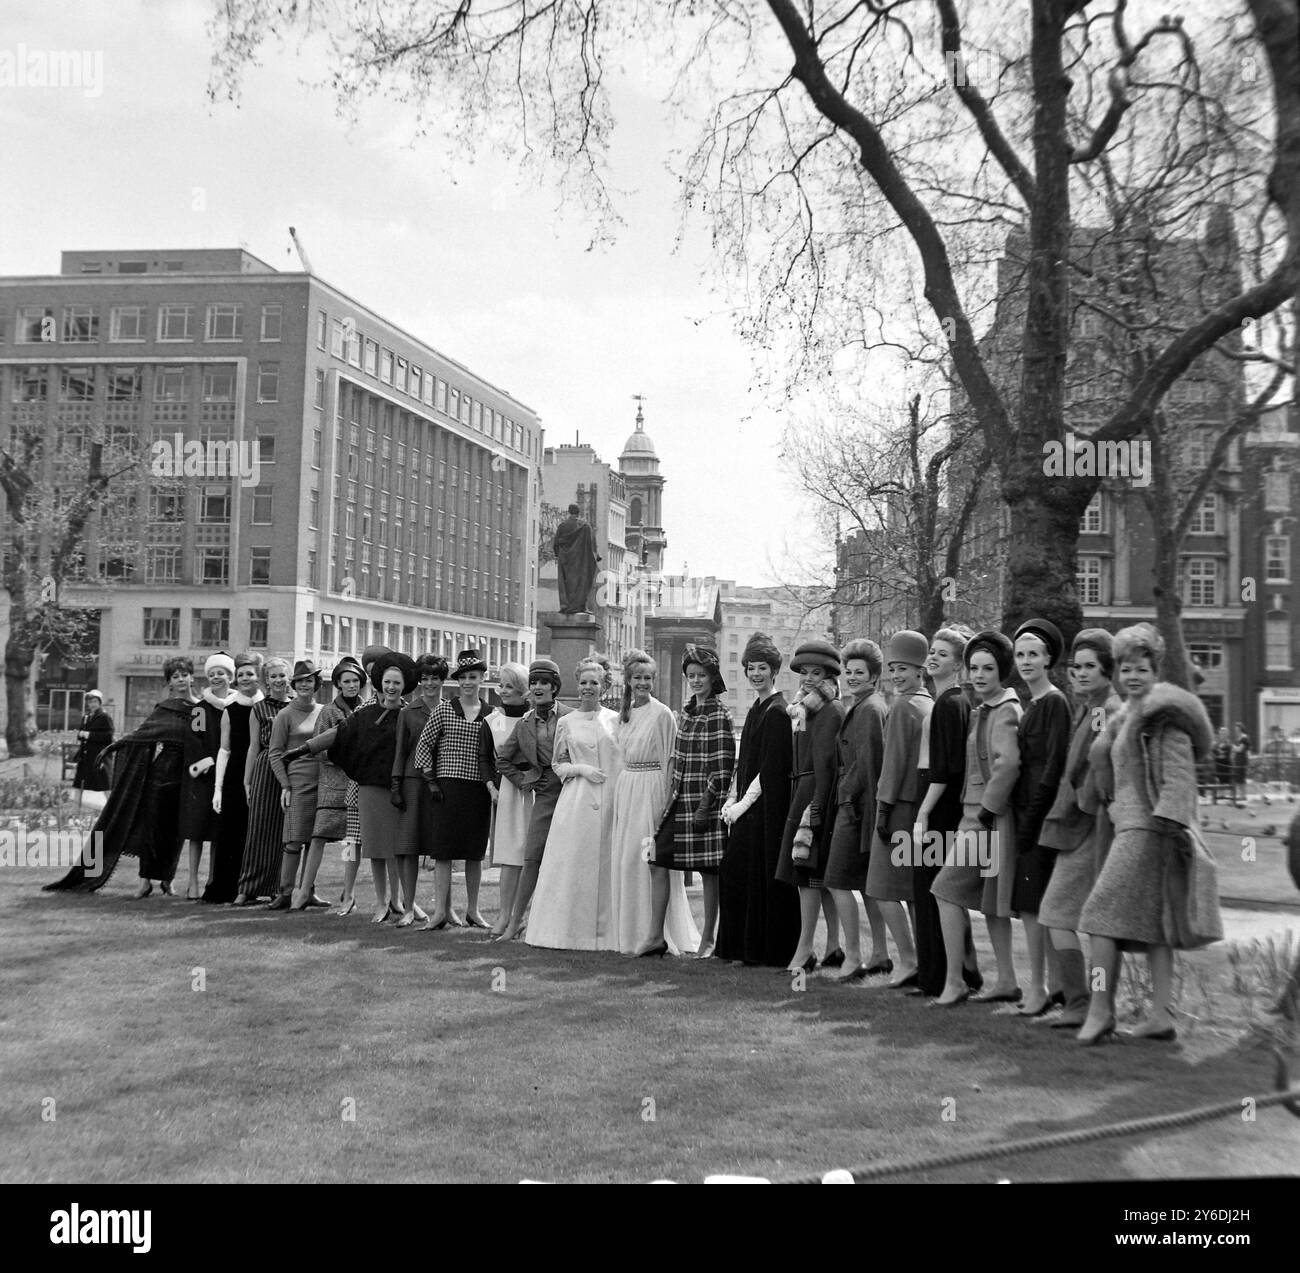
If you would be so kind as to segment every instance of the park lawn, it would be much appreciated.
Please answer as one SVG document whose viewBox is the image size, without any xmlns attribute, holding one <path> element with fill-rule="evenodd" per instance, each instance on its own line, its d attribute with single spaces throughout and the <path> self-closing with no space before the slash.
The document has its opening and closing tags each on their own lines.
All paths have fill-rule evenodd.
<svg viewBox="0 0 1300 1273">
<path fill-rule="evenodd" d="M 1272 1088 L 1270 1055 L 1244 1038 L 1257 1002 L 1235 988 L 1223 947 L 1185 957 L 1181 1043 L 1079 1048 L 1066 1033 L 1042 1029 L 984 1006 L 942 1011 L 880 986 L 840 987 L 815 974 L 801 993 L 769 969 L 492 946 L 470 931 L 430 934 L 369 925 L 366 905 L 347 918 L 214 908 L 170 898 L 129 901 L 130 862 L 98 897 L 39 893 L 52 872 L 0 872 L 0 1064 L 6 1079 L 0 1113 L 0 1178 L 6 1181 L 686 1180 L 722 1172 L 785 1178 L 886 1160 L 895 1161 L 1242 1098 Z M 1263 1110 L 1253 1124 L 1232 1117 L 1176 1133 L 1119 1139 L 903 1177 L 908 1180 L 1107 1179 L 1134 1176 L 1295 1172 L 1300 1125 L 1280 1110 Z M 333 897 L 340 869 L 331 852 L 319 891 Z M 496 889 L 485 885 L 484 910 L 492 914 Z M 45 1098 L 54 1098 L 54 1121 L 40 1117 Z M 982 962 L 992 965 L 979 923 Z"/>
</svg>

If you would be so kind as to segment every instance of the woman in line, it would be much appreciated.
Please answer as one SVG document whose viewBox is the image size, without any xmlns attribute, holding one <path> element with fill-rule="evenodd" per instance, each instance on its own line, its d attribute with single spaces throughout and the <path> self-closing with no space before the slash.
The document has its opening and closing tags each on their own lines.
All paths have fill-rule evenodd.
<svg viewBox="0 0 1300 1273">
<path fill-rule="evenodd" d="M 648 654 L 636 648 L 625 657 L 623 703 L 613 732 L 623 760 L 612 794 L 612 932 L 619 951 L 644 957 L 697 949 L 700 939 L 691 914 L 681 873 L 653 870 L 648 861 L 656 829 L 664 815 L 671 782 L 676 723 L 674 712 L 653 695 L 658 668 Z M 669 889 L 664 939 L 647 940 L 656 910 L 655 889 Z"/>
<path fill-rule="evenodd" d="M 960 948 L 950 951 L 945 940 L 939 905 L 931 889 L 943 865 L 944 855 L 960 825 L 971 707 L 960 678 L 966 646 L 973 633 L 959 626 L 937 630 L 930 644 L 926 667 L 933 684 L 934 707 L 924 725 L 922 753 L 928 761 L 928 783 L 918 813 L 912 841 L 923 848 L 923 864 L 913 868 L 914 911 L 918 961 L 918 988 L 922 995 L 935 999 L 942 994 L 948 977 L 974 991 L 982 988 L 967 911 L 959 911 L 964 933 Z M 942 836 L 941 840 L 927 845 L 927 836 Z"/>
<path fill-rule="evenodd" d="M 726 844 L 721 809 L 732 779 L 736 747 L 731 715 L 719 696 L 725 692 L 717 652 L 708 646 L 687 644 L 681 665 L 689 697 L 678 714 L 672 779 L 664 813 L 655 834 L 652 871 L 697 871 L 702 877 L 704 901 L 704 927 L 696 957 L 711 958 L 715 948 L 719 908 L 718 870 Z M 652 879 L 654 913 L 647 939 L 653 946 L 667 941 L 666 923 L 672 890 L 669 881 Z"/>
<path fill-rule="evenodd" d="M 253 905 L 260 897 L 274 898 L 277 892 L 283 848 L 282 841 L 284 811 L 281 802 L 280 786 L 270 766 L 269 755 L 271 732 L 276 716 L 288 705 L 290 664 L 286 659 L 276 656 L 267 660 L 261 669 L 265 695 L 252 709 L 249 744 L 245 765 L 244 779 L 248 808 L 248 826 L 235 906 Z"/>
<path fill-rule="evenodd" d="M 200 901 L 199 872 L 204 844 L 209 845 L 209 877 L 213 869 L 212 850 L 220 830 L 220 817 L 213 809 L 217 757 L 220 749 L 221 724 L 235 670 L 233 660 L 222 650 L 207 658 L 204 671 L 208 684 L 191 710 L 190 730 L 186 740 L 186 768 L 182 779 L 180 829 L 187 850 L 189 875 L 186 898 L 190 901 Z"/>
<path fill-rule="evenodd" d="M 448 673 L 447 660 L 427 652 L 416 659 L 417 694 L 399 715 L 390 789 L 391 803 L 400 811 L 399 834 L 394 850 L 404 910 L 395 927 L 410 927 L 417 918 L 427 920 L 415 902 L 421 854 L 429 853 L 434 816 L 432 799 L 422 774 L 415 765 L 416 746 L 433 712 L 442 701 L 442 688 Z"/>
<path fill-rule="evenodd" d="M 225 904 L 233 902 L 238 895 L 249 822 L 248 795 L 244 779 L 251 734 L 253 709 L 263 699 L 260 684 L 262 658 L 258 653 L 246 652 L 235 657 L 234 689 L 221 720 L 220 747 L 217 758 L 213 809 L 221 817 L 221 839 L 214 847 L 212 877 L 203 894 L 203 902 Z"/>
<path fill-rule="evenodd" d="M 95 688 L 85 694 L 82 718 L 77 732 L 78 744 L 73 786 L 78 793 L 78 805 L 85 790 L 98 791 L 106 789 L 107 780 L 97 764 L 100 753 L 113 742 L 113 726 L 111 718 L 103 709 L 103 694 Z"/>
<path fill-rule="evenodd" d="M 1017 694 L 1004 683 L 1011 677 L 1014 653 L 1011 641 L 998 630 L 986 630 L 977 634 L 966 646 L 963 660 L 976 697 L 967 738 L 962 821 L 932 890 L 939 902 L 949 973 L 937 1005 L 948 1008 L 971 998 L 956 953 L 964 947 L 968 910 L 983 910 L 997 964 L 997 982 L 992 988 L 975 997 L 974 1002 L 1018 1002 L 1021 997 L 1012 957 L 1011 892 L 1015 877 L 1014 819 L 1009 804 L 1021 766 L 1017 733 L 1021 710 Z"/>
<path fill-rule="evenodd" d="M 294 889 L 303 852 L 312 841 L 319 779 L 319 761 L 307 750 L 323 706 L 315 699 L 321 680 L 320 666 L 310 660 L 299 660 L 294 667 L 291 682 L 295 697 L 274 722 L 269 753 L 270 765 L 281 788 L 281 803 L 285 813 L 282 832 L 283 852 L 278 896 L 270 909 L 304 910 L 309 905 L 327 905 L 315 896 L 314 884 L 323 846 L 309 850 L 302 875 L 300 888 Z"/>
<path fill-rule="evenodd" d="M 1080 917 L 1079 928 L 1091 937 L 1093 992 L 1086 1020 L 1077 1037 L 1082 1044 L 1095 1044 L 1115 1033 L 1115 1003 L 1122 950 L 1145 949 L 1151 976 L 1152 1000 L 1147 1018 L 1131 1032 L 1139 1039 L 1172 1040 L 1176 1034 L 1173 1015 L 1173 947 L 1177 938 L 1170 928 L 1166 888 L 1172 874 L 1186 869 L 1179 859 L 1190 847 L 1190 835 L 1198 826 L 1196 764 L 1209 754 L 1213 733 L 1203 705 L 1195 695 L 1158 679 L 1165 652 L 1164 640 L 1151 625 L 1140 623 L 1116 633 L 1113 648 L 1125 704 L 1091 750 L 1090 759 L 1102 790 L 1114 790 L 1108 811 L 1114 827 L 1114 841 Z M 1217 918 L 1217 896 L 1210 899 Z"/>
<path fill-rule="evenodd" d="M 865 895 L 876 902 L 895 943 L 899 965 L 888 985 L 895 988 L 915 987 L 918 981 L 916 951 L 903 902 L 912 902 L 912 872 L 914 863 L 924 859 L 911 842 L 917 811 L 929 786 L 928 757 L 923 768 L 921 751 L 925 724 L 933 708 L 933 699 L 923 682 L 924 668 L 929 656 L 929 643 L 920 632 L 904 630 L 891 636 L 884 659 L 896 693 L 890 706 L 884 744 L 884 761 L 877 790 L 876 838 L 872 844 Z M 895 836 L 903 837 L 896 846 Z"/>
<path fill-rule="evenodd" d="M 816 640 L 800 645 L 789 665 L 800 677 L 800 693 L 789 709 L 793 738 L 792 794 L 775 878 L 799 889 L 801 924 L 799 940 L 786 972 L 811 972 L 819 965 L 813 950 L 819 916 L 822 910 L 823 878 L 833 831 L 835 777 L 837 766 L 837 740 L 844 717 L 836 680 L 841 671 L 839 652 L 827 641 Z"/>
<path fill-rule="evenodd" d="M 491 930 L 492 938 L 499 938 L 509 925 L 515 896 L 524 863 L 524 849 L 534 794 L 508 781 L 499 781 L 490 839 L 492 864 L 499 869 L 499 914 Z M 490 714 L 487 720 L 498 761 L 529 706 L 527 669 L 522 664 L 511 662 L 502 665 L 497 676 L 502 709 Z"/>
<path fill-rule="evenodd" d="M 1038 912 L 1055 863 L 1055 850 L 1040 844 L 1040 829 L 1060 787 L 1070 740 L 1070 709 L 1066 697 L 1050 680 L 1048 671 L 1058 663 L 1065 649 L 1060 630 L 1048 620 L 1033 617 L 1020 625 L 1015 634 L 1014 657 L 1019 675 L 1029 691 L 1031 701 L 1021 717 L 1019 728 L 1020 771 L 1012 798 L 1017 836 L 1016 876 L 1011 905 L 1024 924 L 1029 956 L 1029 992 L 1018 1011 L 1030 1019 L 1046 1014 L 1053 1002 L 1045 977 L 1049 962 L 1056 982 L 1054 948 L 1049 955 L 1047 930 L 1038 922 Z"/>
<path fill-rule="evenodd" d="M 721 815 L 729 829 L 727 846 L 720 869 L 720 920 L 716 955 L 722 959 L 781 968 L 787 967 L 798 943 L 800 921 L 798 889 L 775 879 L 791 792 L 792 736 L 787 699 L 774 685 L 783 661 L 780 653 L 767 635 L 758 631 L 750 639 L 741 658 L 745 675 L 757 697 L 747 713 L 740 741 L 734 786 Z"/>
<path fill-rule="evenodd" d="M 367 650 L 363 658 L 371 654 L 369 679 L 378 697 L 361 705 L 336 727 L 332 738 L 325 732 L 314 741 L 328 751 L 331 760 L 357 785 L 360 846 L 364 859 L 370 861 L 377 908 L 371 922 L 382 923 L 393 912 L 388 873 L 396 873 L 392 851 L 400 831 L 400 811 L 391 803 L 391 785 L 399 718 L 404 706 L 403 694 L 411 694 L 417 684 L 415 664 L 407 655 L 392 651 L 377 653 Z"/>
<path fill-rule="evenodd" d="M 563 784 L 550 827 L 525 938 L 530 945 L 565 950 L 618 950 L 612 907 L 613 888 L 611 851 L 614 811 L 614 792 L 620 769 L 619 747 L 614 737 L 617 714 L 600 704 L 612 681 L 608 668 L 592 658 L 579 663 L 575 672 L 579 699 L 575 710 L 560 718 L 556 730 L 553 770 Z"/>
<path fill-rule="evenodd" d="M 1063 777 L 1054 803 L 1043 824 L 1038 841 L 1058 854 L 1038 915 L 1039 922 L 1048 930 L 1057 958 L 1065 1001 L 1064 1011 L 1048 1023 L 1054 1028 L 1079 1028 L 1086 1019 L 1090 998 L 1085 959 L 1077 932 L 1082 908 L 1092 890 L 1110 844 L 1111 828 L 1105 805 L 1098 797 L 1089 766 L 1089 748 L 1105 730 L 1121 705 L 1111 681 L 1114 668 L 1112 637 L 1105 629 L 1084 629 L 1075 638 L 1070 655 L 1075 706 L 1072 731 Z"/>
<path fill-rule="evenodd" d="M 883 664 L 881 648 L 873 641 L 859 639 L 848 642 L 841 653 L 847 709 L 837 739 L 838 774 L 835 792 L 836 811 L 824 880 L 834 899 L 843 933 L 847 972 L 837 980 L 844 982 L 862 981 L 871 970 L 862 958 L 857 895 L 866 888 L 869 857 L 876 820 L 877 787 L 883 763 L 885 730 L 888 709 L 877 687 Z"/>
<path fill-rule="evenodd" d="M 463 926 L 450 905 L 453 861 L 465 861 L 466 909 L 464 924 L 486 930 L 490 927 L 477 909 L 482 866 L 490 833 L 492 808 L 497 799 L 494 739 L 485 719 L 490 709 L 481 702 L 480 688 L 488 667 L 479 650 L 462 650 L 452 672 L 459 685 L 459 696 L 450 702 L 442 701 L 434 708 L 418 740 L 414 758 L 416 769 L 424 776 L 432 801 L 432 856 L 435 862 L 434 910 L 424 927 L 434 931 L 452 924 Z"/>
<path fill-rule="evenodd" d="M 1245 801 L 1250 752 L 1250 740 L 1243 724 L 1238 722 L 1235 727 L 1235 733 L 1232 749 L 1232 776 L 1234 804 L 1240 805 Z"/>
<path fill-rule="evenodd" d="M 346 860 L 344 890 L 336 915 L 345 916 L 355 907 L 354 884 L 360 850 L 359 827 L 350 831 L 350 824 L 357 824 L 355 789 L 349 802 L 349 789 L 354 787 L 347 775 L 331 760 L 327 744 L 317 746 L 323 735 L 334 736 L 334 732 L 360 705 L 365 676 L 363 667 L 352 656 L 345 656 L 331 669 L 331 682 L 336 692 L 331 703 L 323 707 L 317 718 L 314 734 L 307 744 L 309 752 L 316 756 L 319 765 L 316 810 L 312 831 L 312 852 L 319 845 L 322 857 L 326 843 L 342 841 L 351 849 L 351 856 Z"/>
</svg>

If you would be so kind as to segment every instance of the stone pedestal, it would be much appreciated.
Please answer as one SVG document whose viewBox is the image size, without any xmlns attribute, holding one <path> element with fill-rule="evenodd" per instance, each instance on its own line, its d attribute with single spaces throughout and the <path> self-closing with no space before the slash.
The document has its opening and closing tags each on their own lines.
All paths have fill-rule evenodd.
<svg viewBox="0 0 1300 1273">
<path fill-rule="evenodd" d="M 548 612 L 538 616 L 551 632 L 551 644 L 547 657 L 554 661 L 560 669 L 562 688 L 559 699 L 570 706 L 577 702 L 575 669 L 581 660 L 596 651 L 602 628 L 592 613 L 564 614 L 557 612 Z"/>
</svg>

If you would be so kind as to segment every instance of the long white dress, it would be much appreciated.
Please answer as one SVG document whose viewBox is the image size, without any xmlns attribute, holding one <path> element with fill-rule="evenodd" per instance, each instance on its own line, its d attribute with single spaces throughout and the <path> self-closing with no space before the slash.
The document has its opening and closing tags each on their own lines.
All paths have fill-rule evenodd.
<svg viewBox="0 0 1300 1273">
<path fill-rule="evenodd" d="M 491 864 L 496 867 L 509 866 L 522 867 L 524 859 L 524 844 L 533 801 L 532 793 L 523 791 L 502 777 L 499 782 L 498 798 L 494 809 L 491 839 Z M 495 749 L 498 753 L 512 736 L 522 716 L 508 716 L 500 710 L 491 713 L 485 720 L 492 734 Z"/>
<path fill-rule="evenodd" d="M 614 792 L 621 767 L 620 752 L 613 734 L 618 715 L 605 707 L 593 712 L 572 711 L 559 719 L 555 734 L 553 770 L 564 781 L 549 831 L 526 932 L 526 940 L 533 946 L 574 950 L 615 950 L 617 943 L 612 921 L 612 882 L 611 853 Z M 605 773 L 606 781 L 598 784 L 574 773 L 574 766 L 591 765 Z"/>
<path fill-rule="evenodd" d="M 652 875 L 645 848 L 652 846 L 655 830 L 664 813 L 671 782 L 673 749 L 677 722 L 671 708 L 653 697 L 645 706 L 632 708 L 628 722 L 617 721 L 615 736 L 621 749 L 623 767 L 615 787 L 612 841 L 613 876 L 612 903 L 617 946 L 623 953 L 631 953 L 648 940 L 652 917 Z M 670 897 L 664 936 L 673 955 L 698 948 L 699 938 L 685 890 L 684 872 L 669 871 Z"/>
</svg>

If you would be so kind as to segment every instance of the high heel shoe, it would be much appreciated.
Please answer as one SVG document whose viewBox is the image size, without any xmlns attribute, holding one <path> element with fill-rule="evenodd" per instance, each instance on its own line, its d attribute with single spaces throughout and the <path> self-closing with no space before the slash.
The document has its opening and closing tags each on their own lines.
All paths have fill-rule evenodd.
<svg viewBox="0 0 1300 1273">
<path fill-rule="evenodd" d="M 171 881 L 165 880 L 159 882 L 159 888 L 162 894 L 166 896 L 176 896 L 174 887 Z"/>
<path fill-rule="evenodd" d="M 848 973 L 840 976 L 834 979 L 835 984 L 846 984 L 865 980 L 869 976 L 869 971 L 866 965 L 860 965 Z"/>
<path fill-rule="evenodd" d="M 835 968 L 843 966 L 846 958 L 845 953 L 842 948 L 837 948 L 827 954 L 820 962 L 818 967 L 823 968 Z"/>
<path fill-rule="evenodd" d="M 893 963 L 891 959 L 887 957 L 881 960 L 876 961 L 868 965 L 866 969 L 867 975 L 888 974 L 893 972 Z"/>
<path fill-rule="evenodd" d="M 1105 1042 L 1113 1042 L 1116 1038 L 1116 1021 L 1113 1013 L 1101 1029 L 1091 1034 L 1084 1034 L 1087 1028 L 1086 1024 L 1076 1037 L 1079 1044 L 1083 1046 L 1095 1046 Z"/>
<path fill-rule="evenodd" d="M 412 926 L 415 921 L 414 913 L 405 914 L 394 923 L 394 928 L 406 928 Z"/>
<path fill-rule="evenodd" d="M 642 958 L 653 957 L 662 957 L 666 955 L 668 951 L 668 944 L 665 940 L 656 945 L 638 953 L 638 957 Z"/>
<path fill-rule="evenodd" d="M 333 913 L 338 917 L 345 917 L 351 914 L 355 910 L 356 904 L 355 897 L 345 903 L 341 903 L 338 909 Z"/>
<path fill-rule="evenodd" d="M 144 879 L 132 895 L 134 900 L 139 900 L 150 896 L 153 890 L 152 882 Z"/>
<path fill-rule="evenodd" d="M 962 973 L 963 980 L 970 991 L 978 993 L 983 987 L 984 983 L 984 979 L 977 967 L 973 969 L 963 966 Z"/>
<path fill-rule="evenodd" d="M 279 893 L 276 898 L 267 905 L 266 909 L 278 911 L 291 909 L 292 900 L 292 893 Z"/>
<path fill-rule="evenodd" d="M 1171 1041 L 1177 1038 L 1176 1027 L 1172 1024 L 1173 1014 L 1172 1008 L 1166 1008 L 1166 1013 L 1171 1023 L 1166 1026 L 1151 1029 L 1135 1028 L 1131 1033 L 1132 1037 L 1149 1041 Z M 1151 1026 L 1150 1020 L 1146 1025 Z"/>
<path fill-rule="evenodd" d="M 814 955 L 810 955 L 802 965 L 792 967 L 788 967 L 782 970 L 786 975 L 793 975 L 801 972 L 810 973 L 816 970 L 818 961 Z"/>
</svg>

